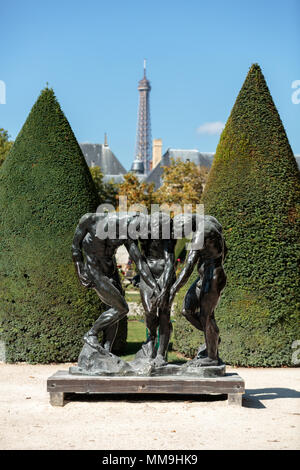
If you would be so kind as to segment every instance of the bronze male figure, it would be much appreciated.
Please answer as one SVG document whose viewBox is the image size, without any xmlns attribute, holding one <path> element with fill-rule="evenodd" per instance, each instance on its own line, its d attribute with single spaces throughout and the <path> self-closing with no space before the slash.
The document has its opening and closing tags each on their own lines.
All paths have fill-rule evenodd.
<svg viewBox="0 0 300 470">
<path fill-rule="evenodd" d="M 196 266 L 198 271 L 198 277 L 189 289 L 184 298 L 182 313 L 190 323 L 198 329 L 204 332 L 206 347 L 198 352 L 199 365 L 218 365 L 219 361 L 218 351 L 219 337 L 219 330 L 215 321 L 214 312 L 226 283 L 226 276 L 223 267 L 223 263 L 227 250 L 220 223 L 213 217 L 208 215 L 204 217 L 204 224 L 200 223 L 195 228 L 195 218 L 193 221 L 194 226 L 193 230 L 196 228 L 196 232 L 193 238 L 191 251 L 189 253 L 185 266 L 171 289 L 170 298 L 171 305 L 177 291 L 186 283 Z M 197 246 L 197 241 L 202 237 L 203 241 L 203 246 Z"/>
<path fill-rule="evenodd" d="M 166 364 L 166 358 L 172 327 L 170 319 L 171 304 L 169 301 L 170 289 L 176 278 L 174 263 L 175 259 L 174 251 L 176 242 L 172 237 L 172 220 L 166 213 L 160 212 L 155 212 L 149 218 L 149 238 L 140 240 L 141 251 L 147 261 L 149 267 L 160 289 L 159 297 L 156 300 L 152 287 L 142 278 L 140 282 L 140 290 L 141 298 L 145 313 L 146 325 L 149 331 L 149 337 L 147 343 L 143 345 L 143 352 L 146 356 L 154 358 L 153 365 L 158 366 Z M 157 354 L 155 349 L 158 327 L 159 329 L 159 344 Z"/>
<path fill-rule="evenodd" d="M 75 231 L 72 247 L 72 255 L 78 277 L 83 286 L 94 289 L 99 297 L 109 308 L 101 314 L 92 327 L 84 336 L 84 341 L 94 348 L 100 350 L 103 346 L 106 351 L 111 351 L 112 346 L 117 332 L 118 323 L 128 312 L 128 307 L 121 284 L 115 260 L 115 254 L 118 247 L 124 244 L 128 251 L 129 255 L 135 263 L 138 271 L 146 285 L 150 287 L 153 298 L 158 298 L 160 290 L 146 262 L 140 252 L 135 240 L 127 236 L 130 225 L 136 228 L 136 232 L 142 233 L 143 228 L 139 226 L 143 220 L 142 214 L 120 213 L 91 213 L 82 217 Z M 102 234 L 109 231 L 109 228 L 114 226 L 116 230 L 114 235 L 99 238 L 99 227 Z M 101 347 L 97 338 L 99 331 L 103 331 L 103 339 Z M 148 231 L 148 219 L 144 223 Z"/>
</svg>

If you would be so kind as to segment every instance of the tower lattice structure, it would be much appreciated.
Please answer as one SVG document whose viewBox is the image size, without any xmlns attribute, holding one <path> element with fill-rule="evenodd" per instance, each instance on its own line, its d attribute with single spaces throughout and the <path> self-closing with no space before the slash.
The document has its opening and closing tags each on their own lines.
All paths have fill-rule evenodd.
<svg viewBox="0 0 300 470">
<path fill-rule="evenodd" d="M 143 162 L 144 169 L 144 173 L 148 174 L 150 170 L 150 166 L 152 158 L 151 126 L 150 113 L 150 94 L 151 88 L 149 80 L 147 80 L 146 75 L 146 61 L 144 61 L 144 75 L 143 79 L 139 81 L 138 85 L 139 97 L 138 119 L 137 126 L 137 132 L 135 154 L 135 161 L 139 160 Z"/>
</svg>

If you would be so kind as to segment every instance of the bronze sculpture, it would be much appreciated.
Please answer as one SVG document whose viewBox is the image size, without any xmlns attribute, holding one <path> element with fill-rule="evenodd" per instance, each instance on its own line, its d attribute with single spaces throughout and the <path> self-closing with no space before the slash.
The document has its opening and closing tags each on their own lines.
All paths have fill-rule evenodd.
<svg viewBox="0 0 300 470">
<path fill-rule="evenodd" d="M 189 361 L 191 368 L 217 368 L 221 363 L 218 355 L 219 331 L 214 318 L 214 311 L 226 283 L 226 276 L 223 268 L 226 246 L 222 233 L 222 227 L 214 217 L 205 216 L 199 219 L 196 215 L 178 215 L 173 220 L 166 214 L 158 212 L 150 216 L 138 213 L 114 213 L 88 214 L 82 218 L 76 229 L 72 247 L 72 252 L 77 274 L 82 285 L 89 288 L 94 288 L 100 298 L 110 308 L 101 314 L 90 330 L 84 336 L 85 345 L 79 358 L 79 366 L 74 373 L 92 373 L 101 374 L 102 360 L 104 356 L 106 369 L 129 375 L 138 372 L 151 374 L 155 370 L 170 370 L 166 361 L 166 356 L 172 328 L 170 317 L 171 306 L 177 292 L 188 280 L 196 265 L 199 276 L 189 289 L 185 297 L 182 313 L 193 326 L 204 332 L 206 346 L 200 349 L 194 361 Z M 110 353 L 117 329 L 118 321 L 128 313 L 128 308 L 117 270 L 114 256 L 117 248 L 124 243 L 129 255 L 135 263 L 141 277 L 140 288 L 142 303 L 144 307 L 146 322 L 150 335 L 148 340 L 136 356 L 136 360 L 131 363 L 126 363 Z M 191 222 L 192 246 L 184 268 L 176 281 L 174 264 L 175 260 L 174 251 L 176 243 L 176 225 L 182 228 L 187 221 Z M 96 227 L 101 228 L 102 235 L 108 232 L 110 222 L 114 222 L 116 230 L 111 235 L 99 237 Z M 137 235 L 132 237 L 127 233 L 132 223 L 136 225 Z M 160 333 L 159 351 L 154 350 L 158 326 Z M 97 334 L 103 330 L 102 346 L 98 343 Z M 189 367 L 183 367 L 182 371 L 176 369 L 175 374 L 186 373 Z M 148 364 L 146 373 L 144 365 L 141 369 L 141 361 Z"/>
</svg>

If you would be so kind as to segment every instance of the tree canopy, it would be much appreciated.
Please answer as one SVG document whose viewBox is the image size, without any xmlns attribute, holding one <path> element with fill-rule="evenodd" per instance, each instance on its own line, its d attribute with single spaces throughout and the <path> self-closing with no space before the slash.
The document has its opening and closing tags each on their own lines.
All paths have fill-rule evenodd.
<svg viewBox="0 0 300 470">
<path fill-rule="evenodd" d="M 120 196 L 127 196 L 127 205 L 129 210 L 131 205 L 136 204 L 142 204 L 146 207 L 149 212 L 151 211 L 151 204 L 154 204 L 156 201 L 154 187 L 154 183 L 146 183 L 139 180 L 135 174 L 130 172 L 124 175 L 124 182 L 119 185 L 118 194 L 117 198 L 120 202 Z"/>
<path fill-rule="evenodd" d="M 134 173 L 127 173 L 124 177 L 124 182 L 119 185 L 118 194 L 117 199 L 120 196 L 126 196 L 128 207 L 133 204 L 144 204 L 149 212 L 151 211 L 151 204 L 178 204 L 182 206 L 184 204 L 199 204 L 203 189 L 208 173 L 208 169 L 203 167 L 199 168 L 194 162 L 172 159 L 170 166 L 163 166 L 163 175 L 162 173 L 163 184 L 156 192 L 154 188 L 154 183 L 141 182 Z"/>
<path fill-rule="evenodd" d="M 5 129 L 1 128 L 0 129 L 0 166 L 2 165 L 13 144 L 13 142 L 9 140 L 9 136 L 10 137 L 8 133 Z"/>
<path fill-rule="evenodd" d="M 104 202 L 109 203 L 115 207 L 117 203 L 118 185 L 113 181 L 105 182 L 103 181 L 104 175 L 100 167 L 99 166 L 95 166 L 90 168 L 90 170 L 100 201 Z"/>
<path fill-rule="evenodd" d="M 163 173 L 162 177 L 163 183 L 156 193 L 156 199 L 159 204 L 167 203 L 170 204 L 192 204 L 194 205 L 199 204 L 203 189 L 203 187 L 206 181 L 209 169 L 197 166 L 194 162 L 181 160 L 180 158 L 176 159 L 171 158 L 171 166 L 163 166 Z"/>
</svg>

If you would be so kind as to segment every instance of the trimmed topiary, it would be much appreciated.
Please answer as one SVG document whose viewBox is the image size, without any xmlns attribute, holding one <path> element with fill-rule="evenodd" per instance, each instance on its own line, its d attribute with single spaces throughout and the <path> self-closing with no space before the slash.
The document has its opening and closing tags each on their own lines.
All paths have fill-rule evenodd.
<svg viewBox="0 0 300 470">
<path fill-rule="evenodd" d="M 273 366 L 292 365 L 292 342 L 300 339 L 299 295 L 299 274 L 297 262 L 299 258 L 299 206 L 300 186 L 299 171 L 282 123 L 271 96 L 260 67 L 255 63 L 251 68 L 236 101 L 219 142 L 212 167 L 202 199 L 206 213 L 215 216 L 223 226 L 228 252 L 225 264 L 227 283 L 216 312 L 216 316 L 221 335 L 220 355 L 227 362 L 234 365 L 253 366 Z M 190 340 L 178 338 L 176 346 L 180 351 L 195 354 L 195 337 L 200 335 L 193 329 Z M 181 308 L 184 293 L 176 298 Z M 184 320 L 178 317 L 177 327 L 179 331 Z"/>
<path fill-rule="evenodd" d="M 0 334 L 6 348 L 6 360 L 10 362 L 21 361 L 46 363 L 77 360 L 82 344 L 82 337 L 99 315 L 102 306 L 95 292 L 81 287 L 76 278 L 71 255 L 71 245 L 75 228 L 81 216 L 85 213 L 95 211 L 99 202 L 97 193 L 89 170 L 73 132 L 56 99 L 52 89 L 46 88 L 41 92 L 0 171 Z"/>
</svg>

